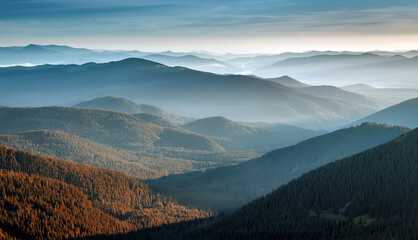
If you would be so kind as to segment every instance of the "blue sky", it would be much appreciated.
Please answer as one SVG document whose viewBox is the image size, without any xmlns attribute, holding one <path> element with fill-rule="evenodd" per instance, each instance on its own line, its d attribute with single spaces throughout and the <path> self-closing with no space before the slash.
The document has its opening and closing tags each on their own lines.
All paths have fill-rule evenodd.
<svg viewBox="0 0 418 240">
<path fill-rule="evenodd" d="M 271 52 L 317 50 L 371 50 L 378 49 L 398 50 L 418 48 L 418 1 L 400 0 L 396 1 L 380 0 L 361 1 L 357 0 L 346 1 L 278 0 L 263 1 L 243 0 L 209 1 L 188 1 L 174 0 L 168 1 L 120 0 L 116 1 L 104 0 L 72 0 L 0 0 L 0 46 L 25 45 L 30 43 L 49 44 L 63 44 L 80 47 L 111 49 L 135 49 L 148 51 L 171 50 L 179 51 L 206 50 L 218 52 Z"/>
</svg>

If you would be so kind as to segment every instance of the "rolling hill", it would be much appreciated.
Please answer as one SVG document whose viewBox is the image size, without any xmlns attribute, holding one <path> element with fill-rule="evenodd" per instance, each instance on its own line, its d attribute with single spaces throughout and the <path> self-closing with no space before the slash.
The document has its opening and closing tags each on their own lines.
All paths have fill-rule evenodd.
<svg viewBox="0 0 418 240">
<path fill-rule="evenodd" d="M 406 126 L 410 128 L 414 128 L 418 127 L 418 98 L 413 98 L 380 111 L 359 120 L 353 123 L 352 125 L 358 124 L 360 122 L 364 122 L 366 121 L 382 123 L 393 125 Z"/>
<path fill-rule="evenodd" d="M 371 108 L 377 110 L 379 110 L 390 105 L 384 100 L 375 99 L 362 95 L 344 90 L 333 86 L 323 85 L 319 85 L 321 86 L 316 86 L 300 87 L 296 89 L 303 93 L 308 94 L 313 96 L 324 97 L 331 99 L 333 99 L 350 103 L 360 105 Z"/>
<path fill-rule="evenodd" d="M 91 141 L 80 137 L 62 132 L 52 130 L 38 130 L 9 135 L 0 135 L 0 144 L 12 147 L 16 149 L 28 151 L 34 153 L 67 160 L 74 162 L 107 169 L 116 170 L 141 179 L 153 178 L 158 177 L 163 175 L 149 164 L 150 160 L 145 157 L 140 157 L 135 152 L 114 148 L 110 146 L 97 143 Z M 158 161 L 158 158 L 154 158 L 153 161 Z"/>
<path fill-rule="evenodd" d="M 2 107 L 0 110 L 0 134 L 9 134 L 33 130 L 56 130 L 88 139 L 100 143 L 123 149 L 137 149 L 145 147 L 176 147 L 196 150 L 219 151 L 224 150 L 210 138 L 173 128 L 163 128 L 141 120 L 131 115 L 117 112 L 101 110 L 63 107 L 21 108 L 14 108 Z"/>
<path fill-rule="evenodd" d="M 413 238 L 418 235 L 417 217 L 418 199 L 417 191 L 418 174 L 418 129 L 414 130 L 390 142 L 347 158 L 326 165 L 308 173 L 267 195 L 254 201 L 218 222 L 187 234 L 183 239 L 404 239 Z"/>
<path fill-rule="evenodd" d="M 195 171 L 200 171 L 218 166 L 222 166 L 239 163 L 253 158 L 259 156 L 258 152 L 252 151 L 215 152 L 209 151 L 187 150 L 179 148 L 142 148 L 138 150 L 129 150 L 111 147 L 112 146 L 97 143 L 90 140 L 66 133 L 53 130 L 38 130 L 5 135 L 0 135 L 0 144 L 12 147 L 21 150 L 28 151 L 52 157 L 56 157 L 74 162 L 107 169 L 115 170 L 140 179 L 153 179 L 168 175 L 178 174 Z"/>
<path fill-rule="evenodd" d="M 9 235 L 18 237 L 31 238 L 58 239 L 97 234 L 121 233 L 148 227 L 209 216 L 209 212 L 186 208 L 163 196 L 152 192 L 148 185 L 136 179 L 120 173 L 68 162 L 58 159 L 48 158 L 21 151 L 17 151 L 12 148 L 0 146 L 0 177 L 1 201 L 1 229 Z"/>
<path fill-rule="evenodd" d="M 311 131 L 307 130 L 303 131 L 301 129 L 282 131 L 270 131 L 262 128 L 252 127 L 232 121 L 223 117 L 211 117 L 209 118 L 200 119 L 181 126 L 181 127 L 196 133 L 211 137 L 215 141 L 224 148 L 229 150 L 250 149 L 273 149 L 294 144 L 298 142 L 321 134 L 321 132 Z"/>
<path fill-rule="evenodd" d="M 169 113 L 157 107 L 151 105 L 145 104 L 137 104 L 137 103 L 124 98 L 118 97 L 106 96 L 78 103 L 74 106 L 76 107 L 91 108 L 115 111 L 130 114 L 146 113 L 155 115 L 177 124 L 183 124 L 193 120 L 192 118 L 184 117 Z"/>
<path fill-rule="evenodd" d="M 372 109 L 339 101 L 302 94 L 291 88 L 255 77 L 238 75 L 219 75 L 191 70 L 179 67 L 168 67 L 154 62 L 138 59 L 126 59 L 121 61 L 102 64 L 89 63 L 82 65 L 47 65 L 27 68 L 21 67 L 0 68 L 0 84 L 5 87 L 0 89 L 0 101 L 2 105 L 23 106 L 38 106 L 54 104 L 59 105 L 73 105 L 78 103 L 80 99 L 89 99 L 105 96 L 119 96 L 136 101 L 146 102 L 150 104 L 160 106 L 176 114 L 195 117 L 221 116 L 240 121 L 262 121 L 290 123 L 307 127 L 323 128 L 345 124 L 372 113 Z"/>
<path fill-rule="evenodd" d="M 213 209 L 220 209 L 235 208 L 269 192 L 306 172 L 333 161 L 360 152 L 391 140 L 400 135 L 406 133 L 409 129 L 401 127 L 390 127 L 383 125 L 365 123 L 360 126 L 343 129 L 306 140 L 295 145 L 275 150 L 255 159 L 233 166 L 208 170 L 204 172 L 198 172 L 180 175 L 164 177 L 150 182 L 151 185 L 155 186 L 176 197 L 181 202 L 185 204 Z"/>
</svg>

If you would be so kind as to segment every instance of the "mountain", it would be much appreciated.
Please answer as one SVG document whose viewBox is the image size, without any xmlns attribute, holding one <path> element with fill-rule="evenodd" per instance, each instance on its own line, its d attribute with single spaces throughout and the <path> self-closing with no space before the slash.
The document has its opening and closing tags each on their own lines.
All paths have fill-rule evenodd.
<svg viewBox="0 0 418 240">
<path fill-rule="evenodd" d="M 107 96 L 108 97 L 103 97 L 94 99 L 92 100 L 81 102 L 75 105 L 75 107 L 80 107 L 98 109 L 108 110 L 120 112 L 129 114 L 133 114 L 142 112 L 142 110 L 140 106 L 136 103 L 132 101 L 122 98 Z"/>
<path fill-rule="evenodd" d="M 0 135 L 0 144 L 22 150 L 57 158 L 68 160 L 74 162 L 102 168 L 115 170 L 143 179 L 152 178 L 162 176 L 157 170 L 152 169 L 150 165 L 146 163 L 145 157 L 140 158 L 133 152 L 115 148 L 105 145 L 96 143 L 80 137 L 57 131 L 45 130 L 38 130 L 9 135 Z M 157 159 L 152 160 L 157 162 Z"/>
<path fill-rule="evenodd" d="M 385 101 L 380 101 L 379 99 L 375 99 L 362 95 L 344 90 L 333 86 L 322 85 L 320 86 L 316 86 L 300 87 L 296 89 L 303 93 L 308 94 L 313 96 L 324 97 L 337 100 L 372 108 L 378 110 L 383 109 L 381 108 L 389 106 Z"/>
<path fill-rule="evenodd" d="M 33 130 L 56 130 L 88 139 L 100 143 L 123 149 L 139 149 L 145 147 L 178 147 L 188 149 L 212 151 L 223 151 L 223 149 L 210 138 L 173 128 L 164 128 L 141 120 L 131 115 L 117 112 L 93 109 L 62 107 L 22 108 L 14 108 L 2 107 L 0 110 L 0 134 L 9 134 Z"/>
<path fill-rule="evenodd" d="M 408 86 L 417 88 L 418 86 L 413 76 L 418 73 L 418 57 L 409 58 L 398 55 L 392 56 L 383 56 L 371 53 L 364 53 L 360 54 L 344 54 L 332 55 L 324 54 L 308 57 L 289 58 L 261 68 L 251 73 L 261 77 L 275 77 L 287 74 L 292 76 L 302 81 L 317 85 L 345 85 L 352 84 L 353 82 L 384 87 L 397 87 Z"/>
<path fill-rule="evenodd" d="M 286 75 L 281 77 L 275 78 L 267 78 L 267 80 L 279 83 L 280 84 L 288 87 L 295 88 L 308 87 L 311 85 L 306 84 L 296 80 L 296 79 L 290 77 Z"/>
<path fill-rule="evenodd" d="M 232 121 L 223 117 L 211 117 L 209 118 L 200 119 L 181 126 L 181 127 L 196 133 L 211 137 L 215 141 L 224 148 L 229 150 L 248 149 L 271 149 L 291 145 L 303 140 L 322 134 L 320 132 L 310 131 L 300 131 L 299 129 L 295 131 L 289 130 L 280 132 L 276 131 L 270 131 L 266 129 L 256 127 L 252 127 Z"/>
<path fill-rule="evenodd" d="M 80 99 L 89 99 L 105 96 L 119 96 L 129 99 L 163 107 L 171 112 L 185 116 L 201 117 L 214 116 L 221 116 L 240 121 L 264 121 L 289 123 L 306 127 L 325 128 L 348 123 L 372 113 L 372 109 L 324 98 L 307 95 L 285 86 L 276 83 L 251 76 L 235 75 L 219 75 L 191 70 L 179 67 L 168 67 L 157 63 L 139 59 L 126 59 L 122 61 L 100 64 L 90 63 L 82 65 L 59 65 L 55 66 L 47 65 L 28 68 L 18 67 L 0 68 L 0 84 L 5 87 L 0 88 L 0 102 L 4 105 L 23 106 L 55 105 L 73 105 L 78 103 Z"/>
<path fill-rule="evenodd" d="M 29 238 L 58 239 L 100 234 L 120 233 L 159 225 L 209 216 L 209 212 L 186 208 L 163 196 L 155 193 L 144 183 L 136 179 L 117 172 L 90 167 L 61 160 L 34 155 L 28 152 L 18 151 L 8 147 L 0 146 L 0 179 L 1 206 L 0 217 L 1 224 L 0 228 L 9 235 L 18 237 Z"/>
<path fill-rule="evenodd" d="M 326 51 L 320 52 L 322 51 L 309 51 L 300 53 L 294 52 L 285 52 L 280 54 L 266 55 L 244 56 L 232 56 L 232 58 L 228 58 L 224 60 L 229 63 L 240 67 L 246 71 L 252 72 L 255 70 L 268 66 L 277 62 L 292 58 L 310 57 L 320 55 L 325 55 L 325 54 L 329 55 L 352 54 L 360 54 L 353 52 L 346 52 Z"/>
<path fill-rule="evenodd" d="M 209 226 L 205 226 L 186 235 L 183 239 L 410 239 L 418 235 L 418 226 L 415 220 L 418 216 L 418 196 L 416 191 L 418 179 L 418 128 L 390 142 L 347 158 L 326 165 L 308 173 L 267 195 L 254 201 L 221 220 Z"/>
<path fill-rule="evenodd" d="M 193 55 L 171 56 L 160 54 L 152 54 L 154 55 L 149 55 L 142 57 L 144 59 L 164 64 L 170 66 L 180 66 L 206 72 L 210 72 L 220 74 L 230 74 L 237 73 L 242 70 L 230 64 L 217 60 L 213 59 L 203 58 Z"/>
<path fill-rule="evenodd" d="M 418 127 L 418 98 L 414 98 L 409 100 L 408 100 L 385 109 L 370 115 L 355 122 L 350 125 L 354 125 L 360 122 L 370 121 L 373 122 L 383 123 L 391 125 L 408 126 L 406 127 L 414 128 Z"/>
<path fill-rule="evenodd" d="M 253 127 L 262 128 L 270 131 L 277 132 L 294 132 L 298 131 L 302 133 L 305 132 L 316 132 L 319 134 L 327 133 L 324 131 L 316 131 L 304 128 L 282 123 L 259 122 L 245 122 L 242 124 Z"/>
<path fill-rule="evenodd" d="M 342 87 L 342 89 L 360 94 L 377 99 L 380 99 L 389 103 L 392 105 L 397 104 L 406 100 L 418 97 L 418 89 L 414 88 L 376 88 L 368 85 L 362 84 L 353 84 L 355 85 L 350 85 Z"/>
<path fill-rule="evenodd" d="M 82 48 L 75 48 L 67 46 L 51 45 L 44 45 L 30 44 L 23 47 L 6 47 L 0 48 L 1 55 L 0 56 L 0 65 L 4 65 L 8 66 L 25 64 L 27 63 L 35 65 L 48 64 L 82 64 L 90 62 L 105 62 L 125 59 L 131 57 L 140 57 L 150 54 L 148 53 L 142 53 L 138 51 L 113 51 L 93 50 Z"/>
<path fill-rule="evenodd" d="M 188 150 L 181 148 L 154 148 L 122 149 L 94 142 L 84 138 L 66 133 L 52 130 L 38 130 L 5 135 L 0 135 L 0 144 L 18 149 L 48 156 L 67 160 L 88 165 L 122 172 L 130 176 L 141 179 L 153 179 L 168 175 L 185 173 L 195 171 L 200 171 L 218 166 L 223 166 L 237 163 L 251 159 L 260 155 L 258 152 L 252 151 L 216 152 L 208 151 Z"/>
<path fill-rule="evenodd" d="M 140 113 L 138 114 L 134 114 L 132 115 L 139 119 L 144 121 L 149 122 L 158 126 L 165 127 L 174 128 L 178 127 L 175 124 L 159 116 L 154 115 L 152 114 L 144 113 Z"/>
<path fill-rule="evenodd" d="M 199 172 L 174 176 L 164 177 L 150 182 L 150 184 L 176 197 L 181 202 L 185 204 L 213 209 L 220 209 L 235 208 L 269 192 L 306 172 L 333 161 L 360 152 L 391 140 L 400 135 L 406 133 L 409 129 L 401 127 L 390 127 L 383 125 L 365 123 L 360 126 L 343 129 L 309 139 L 292 146 L 275 150 L 255 159 L 234 166 L 212 169 L 205 172 Z"/>
<path fill-rule="evenodd" d="M 146 113 L 155 115 L 163 118 L 169 121 L 171 121 L 177 124 L 183 124 L 194 119 L 190 118 L 184 117 L 169 113 L 157 107 L 151 105 L 145 104 L 137 104 L 137 103 L 124 98 L 118 97 L 106 96 L 78 103 L 74 107 L 81 107 L 88 108 L 101 109 L 115 111 L 129 114 Z"/>
</svg>

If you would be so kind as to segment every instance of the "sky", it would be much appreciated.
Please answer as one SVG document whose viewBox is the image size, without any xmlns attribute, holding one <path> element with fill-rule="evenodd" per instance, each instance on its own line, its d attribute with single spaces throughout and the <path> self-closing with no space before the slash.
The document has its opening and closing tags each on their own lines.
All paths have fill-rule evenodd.
<svg viewBox="0 0 418 240">
<path fill-rule="evenodd" d="M 56 44 L 97 49 L 115 49 L 151 51 L 196 51 L 203 50 L 221 53 L 231 52 L 236 53 L 276 53 L 288 51 L 298 52 L 310 50 L 347 50 L 358 51 L 381 50 L 401 50 L 418 49 L 418 1 L 404 0 L 391 1 L 387 0 L 338 0 L 269 0 L 265 1 L 243 0 L 203 1 L 169 0 L 156 0 L 152 1 L 134 0 L 0 0 L 0 46 L 21 46 L 33 43 L 38 44 Z"/>
</svg>

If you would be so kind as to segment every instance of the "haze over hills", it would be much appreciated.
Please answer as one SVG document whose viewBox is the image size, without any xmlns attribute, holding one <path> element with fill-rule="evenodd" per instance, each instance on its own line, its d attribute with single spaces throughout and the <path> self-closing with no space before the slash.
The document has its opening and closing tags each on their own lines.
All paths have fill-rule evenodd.
<svg viewBox="0 0 418 240">
<path fill-rule="evenodd" d="M 141 58 L 156 62 L 162 63 L 162 64 L 174 67 L 176 66 L 180 66 L 206 72 L 210 72 L 218 74 L 231 74 L 240 72 L 242 70 L 232 65 L 218 60 L 198 57 L 193 55 L 175 56 L 168 56 L 161 54 L 155 54 L 151 55 L 148 55 Z"/>
<path fill-rule="evenodd" d="M 210 216 L 209 212 L 186 208 L 163 196 L 155 193 L 144 183 L 136 179 L 117 172 L 90 167 L 61 160 L 44 157 L 27 152 L 17 151 L 11 148 L 0 146 L 0 165 L 2 181 L 0 187 L 2 196 L 0 212 L 1 229 L 12 236 L 30 238 L 58 239 L 100 234 L 119 233 L 170 223 Z"/>
<path fill-rule="evenodd" d="M 269 194 L 250 203 L 224 219 L 209 226 L 193 231 L 185 239 L 283 239 L 291 237 L 293 239 L 406 239 L 417 236 L 417 214 L 418 198 L 416 189 L 418 165 L 418 130 L 416 129 L 390 142 L 347 158 L 334 162 L 310 172 Z"/>
<path fill-rule="evenodd" d="M 146 113 L 161 117 L 176 124 L 183 124 L 193 120 L 193 118 L 184 117 L 169 113 L 157 107 L 151 105 L 145 104 L 139 104 L 124 98 L 118 97 L 106 96 L 78 103 L 74 107 L 79 107 L 99 109 L 110 110 L 129 114 L 133 114 Z"/>
<path fill-rule="evenodd" d="M 280 61 L 271 65 L 256 70 L 253 74 L 263 77 L 275 77 L 283 75 L 290 75 L 310 84 L 328 84 L 333 83 L 338 86 L 352 84 L 353 82 L 388 87 L 410 86 L 418 89 L 418 86 L 414 77 L 417 73 L 418 57 L 408 58 L 400 55 L 390 56 L 382 56 L 371 53 L 364 53 L 362 54 L 318 55 L 310 57 L 292 58 Z"/>
<path fill-rule="evenodd" d="M 21 108 L 14 108 L 2 107 L 0 110 L 0 134 L 8 134 L 32 130 L 55 130 L 64 132 L 91 140 L 100 143 L 124 149 L 138 149 L 145 147 L 178 147 L 189 149 L 215 151 L 223 151 L 223 149 L 210 138 L 177 129 L 169 128 L 163 128 L 141 120 L 131 115 L 117 112 L 92 109 L 88 109 L 64 107 Z"/>
<path fill-rule="evenodd" d="M 370 121 L 375 122 L 382 123 L 386 123 L 390 125 L 406 126 L 410 128 L 414 128 L 418 127 L 418 98 L 415 98 L 408 100 L 393 106 L 389 107 L 357 121 L 350 125 L 354 125 L 360 122 Z"/>
<path fill-rule="evenodd" d="M 307 84 L 299 81 L 293 78 L 286 75 L 283 75 L 285 76 L 274 78 L 267 78 L 266 80 L 272 81 L 288 87 L 295 88 L 305 87 L 309 87 L 310 85 Z"/>
<path fill-rule="evenodd" d="M 369 107 L 373 109 L 379 110 L 390 105 L 389 103 L 384 100 L 375 99 L 362 95 L 355 93 L 350 92 L 337 87 L 324 85 L 314 86 L 300 87 L 296 89 L 303 93 L 308 94 L 313 96 L 324 97 L 337 100 Z"/>
<path fill-rule="evenodd" d="M 379 99 L 383 99 L 393 104 L 397 104 L 406 100 L 418 97 L 418 89 L 410 88 L 376 88 L 368 85 L 362 84 L 353 84 L 355 85 L 350 85 L 342 87 L 342 89 L 364 95 L 370 97 Z"/>
<path fill-rule="evenodd" d="M 372 113 L 372 109 L 339 101 L 302 94 L 290 88 L 273 82 L 250 76 L 234 75 L 218 75 L 181 68 L 173 68 L 149 61 L 137 59 L 127 59 L 122 61 L 103 64 L 67 65 L 50 66 L 48 65 L 28 68 L 22 67 L 0 68 L 0 82 L 4 88 L 0 89 L 2 103 L 6 105 L 49 105 L 54 104 L 61 105 L 76 104 L 79 99 L 91 99 L 95 97 L 110 96 L 119 96 L 137 101 L 138 100 L 162 107 L 180 115 L 197 117 L 206 116 L 223 116 L 234 120 L 255 122 L 262 121 L 290 123 L 307 127 L 323 128 L 341 125 L 360 118 Z M 263 108 L 258 107 L 263 103 Z"/>
<path fill-rule="evenodd" d="M 244 204 L 253 199 L 268 193 L 283 184 L 311 170 L 340 158 L 346 157 L 386 142 L 410 130 L 402 127 L 389 127 L 385 125 L 379 125 L 366 123 L 359 126 L 340 130 L 309 139 L 292 146 L 275 150 L 260 157 L 235 166 L 218 168 L 203 172 L 164 177 L 150 182 L 153 185 L 176 197 L 181 202 L 185 204 L 213 209 L 221 209 L 234 208 Z"/>
<path fill-rule="evenodd" d="M 323 132 L 309 130 L 295 129 L 288 128 L 288 129 L 281 131 L 272 131 L 262 128 L 252 127 L 232 121 L 223 117 L 211 117 L 193 121 L 181 126 L 184 128 L 192 131 L 196 133 L 211 137 L 220 145 L 224 148 L 229 150 L 248 149 L 271 149 L 290 145 L 309 138 L 317 136 L 323 133 Z"/>
</svg>

